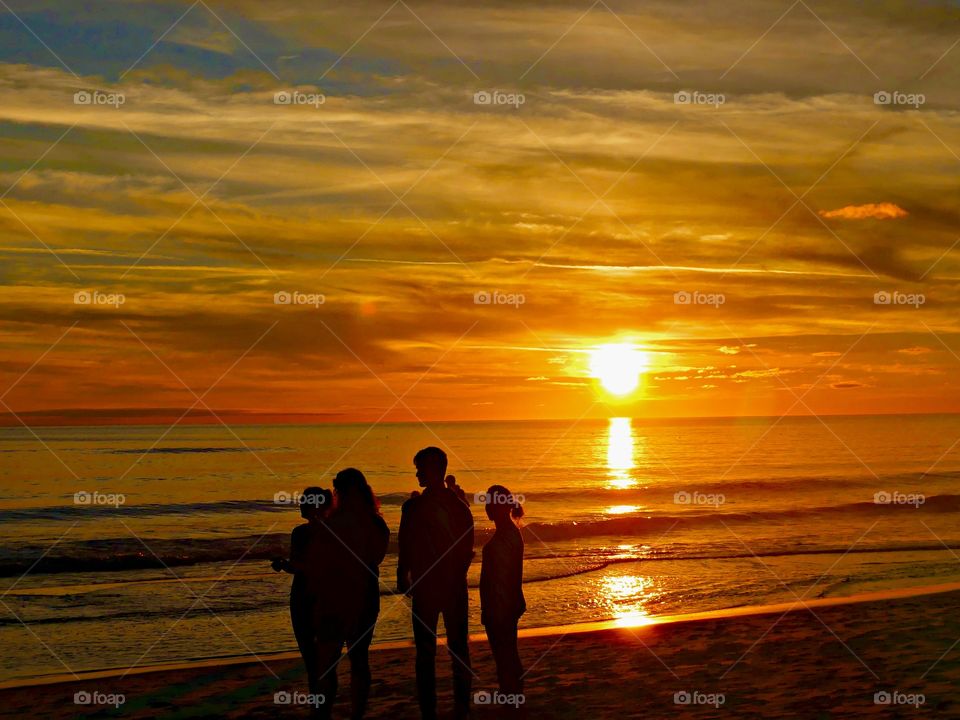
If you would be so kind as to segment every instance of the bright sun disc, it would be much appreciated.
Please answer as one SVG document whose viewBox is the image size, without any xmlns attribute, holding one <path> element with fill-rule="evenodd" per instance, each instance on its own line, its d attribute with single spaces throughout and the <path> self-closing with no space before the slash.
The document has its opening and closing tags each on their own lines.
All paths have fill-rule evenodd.
<svg viewBox="0 0 960 720">
<path fill-rule="evenodd" d="M 599 347 L 592 351 L 590 359 L 590 369 L 593 377 L 597 378 L 606 390 L 615 395 L 625 395 L 635 390 L 639 383 L 640 374 L 644 371 L 647 365 L 647 358 L 645 353 L 628 344 L 607 344 Z"/>
</svg>

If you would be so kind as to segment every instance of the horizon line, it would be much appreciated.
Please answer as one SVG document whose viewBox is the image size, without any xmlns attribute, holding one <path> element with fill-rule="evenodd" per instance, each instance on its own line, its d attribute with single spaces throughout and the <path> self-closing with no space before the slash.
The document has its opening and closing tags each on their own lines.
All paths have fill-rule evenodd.
<svg viewBox="0 0 960 720">
<path fill-rule="evenodd" d="M 958 416 L 960 411 L 938 411 L 850 413 L 797 413 L 757 415 L 707 415 L 637 416 L 612 414 L 604 417 L 514 418 L 442 418 L 399 420 L 347 420 L 340 418 L 318 419 L 330 413 L 277 413 L 236 410 L 190 416 L 181 414 L 174 423 L 149 421 L 149 412 L 158 408 L 145 408 L 146 415 L 127 422 L 116 422 L 116 416 L 102 415 L 104 422 L 86 422 L 64 423 L 62 417 L 50 416 L 51 422 L 28 423 L 22 420 L 22 415 L 47 411 L 26 411 L 22 413 L 0 413 L 0 429 L 17 428 L 150 427 L 174 427 L 180 425 L 195 427 L 230 425 L 271 426 L 370 425 L 396 425 L 440 423 L 444 424 L 465 423 L 530 423 L 595 422 L 619 418 L 655 422 L 706 420 L 748 420 L 841 417 L 855 418 L 911 416 Z M 117 408 L 118 412 L 130 412 L 132 408 Z M 67 409 L 63 412 L 79 412 Z"/>
</svg>

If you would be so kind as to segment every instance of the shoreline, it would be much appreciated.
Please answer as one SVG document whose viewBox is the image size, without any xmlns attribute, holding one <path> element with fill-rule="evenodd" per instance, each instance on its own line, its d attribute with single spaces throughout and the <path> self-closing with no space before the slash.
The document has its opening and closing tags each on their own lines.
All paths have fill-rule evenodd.
<svg viewBox="0 0 960 720">
<path fill-rule="evenodd" d="M 757 605 L 744 605 L 714 610 L 655 616 L 630 616 L 625 618 L 560 625 L 521 628 L 518 634 L 520 639 L 557 638 L 625 629 L 675 625 L 758 617 L 766 615 L 796 613 L 808 608 L 821 608 L 885 602 L 931 596 L 954 592 L 960 593 L 960 582 L 937 584 L 875 591 L 828 598 L 818 598 Z M 256 665 L 271 661 L 281 662 L 300 661 L 300 654 L 296 650 L 252 655 L 228 656 L 176 662 L 132 668 L 109 668 L 10 680 L 0 682 L 0 691 L 68 684 L 97 680 L 196 670 L 205 670 Z M 381 642 L 371 645 L 371 653 L 414 648 L 413 639 Z M 482 632 L 470 634 L 470 643 L 487 643 L 486 635 Z M 441 636 L 440 645 L 446 644 Z"/>
</svg>

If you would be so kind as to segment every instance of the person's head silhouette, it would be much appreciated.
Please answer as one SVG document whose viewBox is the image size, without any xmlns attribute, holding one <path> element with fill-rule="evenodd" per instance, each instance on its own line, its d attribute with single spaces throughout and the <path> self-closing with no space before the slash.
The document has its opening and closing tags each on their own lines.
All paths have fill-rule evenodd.
<svg viewBox="0 0 960 720">
<path fill-rule="evenodd" d="M 379 513 L 379 503 L 372 489 L 362 472 L 355 468 L 347 468 L 338 472 L 333 483 L 337 496 L 338 506 L 344 508 L 364 508 Z"/>
<path fill-rule="evenodd" d="M 443 487 L 448 463 L 446 453 L 440 448 L 433 446 L 429 446 L 418 451 L 413 459 L 417 470 L 416 474 L 421 487 Z"/>
<path fill-rule="evenodd" d="M 490 520 L 497 524 L 513 519 L 520 519 L 524 513 L 523 508 L 514 495 L 505 487 L 501 485 L 493 485 L 487 491 L 485 498 L 486 502 L 485 507 L 486 514 Z"/>
<path fill-rule="evenodd" d="M 332 508 L 333 504 L 333 494 L 330 490 L 314 486 L 305 489 L 299 498 L 299 503 L 301 516 L 308 521 L 315 520 L 322 520 L 329 512 Z"/>
</svg>

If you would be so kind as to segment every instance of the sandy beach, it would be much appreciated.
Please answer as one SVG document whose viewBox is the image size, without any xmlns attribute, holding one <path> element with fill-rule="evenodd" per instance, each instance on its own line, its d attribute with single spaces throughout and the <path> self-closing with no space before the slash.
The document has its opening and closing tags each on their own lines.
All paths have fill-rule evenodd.
<svg viewBox="0 0 960 720">
<path fill-rule="evenodd" d="M 521 642 L 521 654 L 528 671 L 523 715 L 534 718 L 715 717 L 752 718 L 959 717 L 960 651 L 954 646 L 960 638 L 960 589 L 941 585 L 922 594 L 883 593 L 789 605 L 752 608 L 658 619 L 654 624 L 623 628 L 603 625 L 530 630 Z M 245 718 L 306 717 L 306 708 L 275 704 L 274 693 L 304 691 L 300 662 L 286 657 L 249 662 L 132 673 L 121 679 L 115 671 L 74 681 L 0 689 L 3 717 L 98 717 Z M 374 681 L 369 718 L 416 718 L 412 647 L 385 646 L 372 653 Z M 474 691 L 494 691 L 494 668 L 487 645 L 477 635 L 471 647 L 476 675 Z M 76 693 L 124 695 L 120 709 L 76 705 Z M 440 664 L 440 712 L 449 711 L 451 703 L 446 660 Z M 338 717 L 348 716 L 349 669 L 342 663 Z M 504 710 L 477 705 L 473 714 L 479 718 L 500 716 Z"/>
</svg>

